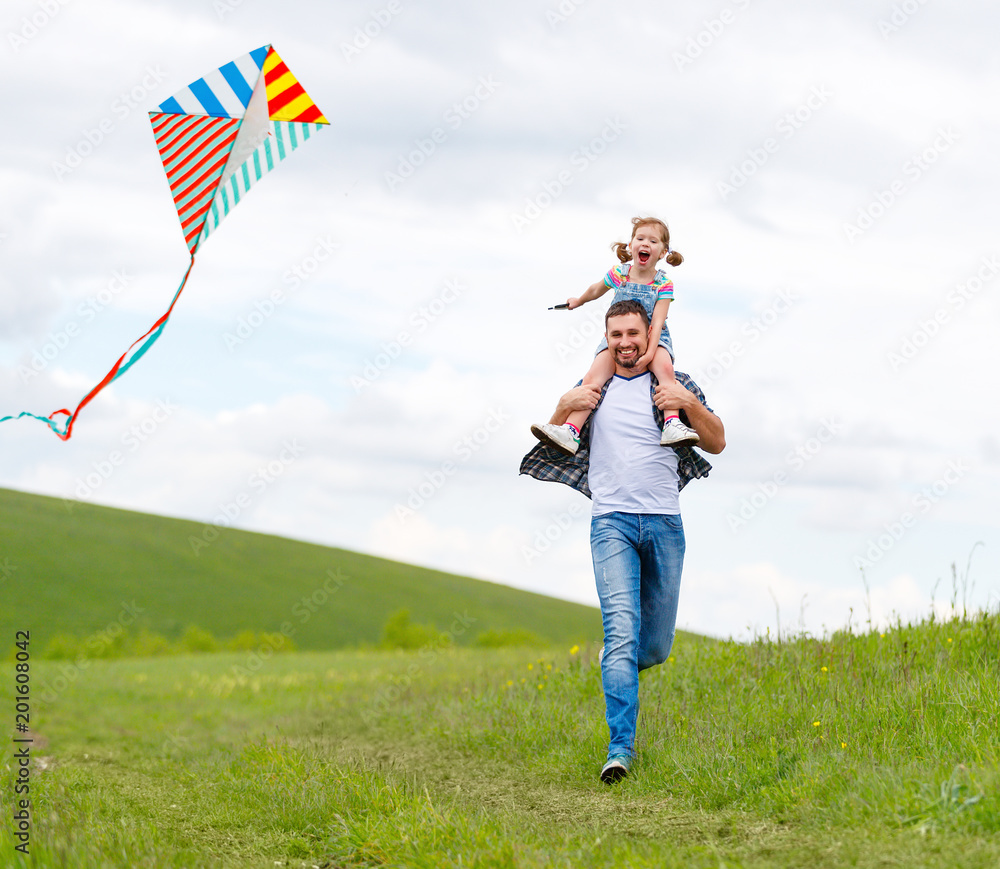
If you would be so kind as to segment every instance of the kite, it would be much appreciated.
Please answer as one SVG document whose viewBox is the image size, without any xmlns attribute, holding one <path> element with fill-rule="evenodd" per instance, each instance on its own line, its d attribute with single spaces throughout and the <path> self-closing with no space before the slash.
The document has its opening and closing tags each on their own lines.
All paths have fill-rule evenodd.
<svg viewBox="0 0 1000 869">
<path fill-rule="evenodd" d="M 165 313 L 121 356 L 102 380 L 81 400 L 74 411 L 60 409 L 45 417 L 27 412 L 0 418 L 0 422 L 27 416 L 45 422 L 60 439 L 68 440 L 80 411 L 107 386 L 128 371 L 159 338 L 188 279 L 200 246 L 257 182 L 309 138 L 329 123 L 271 45 L 264 45 L 198 79 L 149 112 L 153 133 L 191 260 L 184 277 Z"/>
</svg>

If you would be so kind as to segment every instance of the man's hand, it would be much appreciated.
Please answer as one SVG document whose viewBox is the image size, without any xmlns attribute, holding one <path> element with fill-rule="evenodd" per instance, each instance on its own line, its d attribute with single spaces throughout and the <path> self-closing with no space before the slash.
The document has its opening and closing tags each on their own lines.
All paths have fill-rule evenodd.
<svg viewBox="0 0 1000 869">
<path fill-rule="evenodd" d="M 689 410 L 693 404 L 700 404 L 696 396 L 676 381 L 657 385 L 654 394 L 654 402 L 661 411 L 676 409 L 682 409 Z"/>
<path fill-rule="evenodd" d="M 581 410 L 592 411 L 598 404 L 602 388 L 594 385 L 581 385 L 570 390 L 560 398 L 555 412 L 550 421 L 554 424 L 560 425 L 564 423 L 571 412 Z"/>
</svg>

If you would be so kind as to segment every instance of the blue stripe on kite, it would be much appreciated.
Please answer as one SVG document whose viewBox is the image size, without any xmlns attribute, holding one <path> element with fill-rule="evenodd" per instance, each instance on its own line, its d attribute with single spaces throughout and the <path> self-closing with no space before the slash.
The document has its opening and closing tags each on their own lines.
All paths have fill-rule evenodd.
<svg viewBox="0 0 1000 869">
<path fill-rule="evenodd" d="M 246 188 L 249 189 L 251 185 L 251 181 L 247 163 L 244 163 L 241 168 L 241 172 L 243 177 L 243 182 Z"/>
<path fill-rule="evenodd" d="M 298 143 L 296 135 L 295 127 L 293 124 L 289 124 L 287 130 L 288 128 L 289 137 L 291 144 L 293 150 L 298 147 Z"/>
<path fill-rule="evenodd" d="M 65 434 L 65 428 L 60 430 L 53 421 L 45 417 L 28 412 L 20 412 L 17 416 L 10 415 L 0 418 L 0 422 L 20 419 L 24 417 L 29 417 L 40 421 L 48 425 L 56 433 L 61 434 Z"/>
<path fill-rule="evenodd" d="M 195 212 L 207 203 L 211 202 L 214 195 L 214 190 L 220 177 L 218 175 L 207 183 L 196 188 L 189 195 L 179 198 L 175 198 L 175 204 L 177 208 L 179 219 L 183 223 Z"/>
<path fill-rule="evenodd" d="M 249 53 L 251 57 L 257 65 L 258 67 L 262 69 L 264 61 L 270 48 L 270 45 L 266 45 L 254 50 Z"/>
<path fill-rule="evenodd" d="M 282 131 L 282 126 L 281 122 L 275 122 L 275 136 L 279 161 L 284 160 L 286 156 L 285 147 Z"/>
<path fill-rule="evenodd" d="M 132 365 L 136 363 L 155 342 L 163 331 L 168 321 L 164 321 L 155 332 L 152 333 L 143 344 L 121 368 L 120 368 L 111 382 L 113 382 L 121 377 Z"/>
<path fill-rule="evenodd" d="M 238 204 L 240 200 L 237 176 L 234 174 L 231 178 L 231 184 L 233 195 L 234 204 L 233 207 Z"/>
<path fill-rule="evenodd" d="M 208 115 L 219 117 L 231 117 L 230 113 L 226 111 L 204 79 L 200 78 L 189 85 L 191 92 L 198 100 L 206 111 Z"/>
<path fill-rule="evenodd" d="M 263 144 L 267 167 L 267 171 L 272 171 L 274 167 L 274 162 L 270 138 L 267 138 Z"/>
<path fill-rule="evenodd" d="M 202 206 L 206 200 L 211 201 L 222 174 L 221 167 L 202 183 L 196 185 L 183 196 L 175 195 L 174 199 L 178 212 L 182 215 L 184 210 L 190 210 L 193 203 L 200 199 Z M 183 215 L 180 220 L 185 220 L 188 215 Z"/>
<path fill-rule="evenodd" d="M 256 178 L 259 181 L 262 177 L 263 173 L 261 169 L 260 157 L 260 153 L 259 149 L 254 151 L 253 156 L 254 166 Z"/>
<path fill-rule="evenodd" d="M 220 71 L 239 99 L 245 108 L 247 107 L 253 92 L 252 87 L 246 82 L 238 68 L 233 61 L 219 68 Z"/>
<path fill-rule="evenodd" d="M 211 184 L 200 188 L 190 196 L 180 200 L 175 200 L 179 219 L 182 225 L 214 199 L 214 188 L 218 180 L 218 175 Z M 190 227 L 184 229 L 185 234 L 190 231 Z"/>
<path fill-rule="evenodd" d="M 174 114 L 186 114 L 183 109 L 173 96 L 167 100 L 160 104 L 158 108 L 161 113 Z"/>
<path fill-rule="evenodd" d="M 230 135 L 230 130 L 210 127 L 205 127 L 186 134 L 186 138 L 180 138 L 170 149 L 161 151 L 161 159 L 168 177 L 172 174 L 177 166 L 193 156 L 202 157 L 224 141 L 226 136 Z"/>
</svg>

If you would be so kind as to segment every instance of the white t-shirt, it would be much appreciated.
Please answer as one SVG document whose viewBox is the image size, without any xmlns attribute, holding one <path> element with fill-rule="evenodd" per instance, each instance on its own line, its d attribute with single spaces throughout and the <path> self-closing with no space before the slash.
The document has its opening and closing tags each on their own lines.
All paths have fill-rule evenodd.
<svg viewBox="0 0 1000 869">
<path fill-rule="evenodd" d="M 629 378 L 615 375 L 591 421 L 588 481 L 592 494 L 593 516 L 614 512 L 660 514 L 679 514 L 679 482 L 677 470 L 677 454 L 673 449 L 660 446 L 660 432 L 654 416 L 650 390 L 650 376 L 649 372 Z"/>
</svg>

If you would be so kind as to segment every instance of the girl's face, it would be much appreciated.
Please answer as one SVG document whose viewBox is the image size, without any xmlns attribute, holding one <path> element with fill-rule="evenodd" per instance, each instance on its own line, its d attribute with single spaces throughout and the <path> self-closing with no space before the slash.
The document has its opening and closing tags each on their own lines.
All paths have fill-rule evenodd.
<svg viewBox="0 0 1000 869">
<path fill-rule="evenodd" d="M 664 256 L 666 249 L 662 234 L 662 228 L 655 224 L 640 225 L 636 230 L 629 245 L 634 261 L 641 266 L 654 265 Z"/>
</svg>

